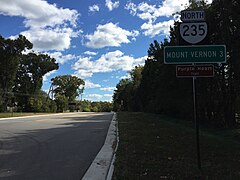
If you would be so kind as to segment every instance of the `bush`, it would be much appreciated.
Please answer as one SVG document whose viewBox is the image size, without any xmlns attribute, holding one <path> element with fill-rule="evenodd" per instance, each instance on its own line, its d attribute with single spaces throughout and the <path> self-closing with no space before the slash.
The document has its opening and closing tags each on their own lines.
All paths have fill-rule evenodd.
<svg viewBox="0 0 240 180">
<path fill-rule="evenodd" d="M 83 109 L 83 112 L 91 112 L 91 109 L 87 107 Z"/>
</svg>

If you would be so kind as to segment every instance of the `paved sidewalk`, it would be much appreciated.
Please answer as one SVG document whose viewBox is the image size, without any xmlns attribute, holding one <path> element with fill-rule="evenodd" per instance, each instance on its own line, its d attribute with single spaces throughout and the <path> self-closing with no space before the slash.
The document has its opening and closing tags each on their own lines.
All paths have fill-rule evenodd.
<svg viewBox="0 0 240 180">
<path fill-rule="evenodd" d="M 83 180 L 111 180 L 113 172 L 114 166 L 113 164 L 115 159 L 115 154 L 117 147 L 118 143 L 117 134 L 117 127 L 116 114 L 114 113 L 108 132 L 105 142 L 103 146 L 99 152 L 89 168 L 82 179 Z"/>
</svg>

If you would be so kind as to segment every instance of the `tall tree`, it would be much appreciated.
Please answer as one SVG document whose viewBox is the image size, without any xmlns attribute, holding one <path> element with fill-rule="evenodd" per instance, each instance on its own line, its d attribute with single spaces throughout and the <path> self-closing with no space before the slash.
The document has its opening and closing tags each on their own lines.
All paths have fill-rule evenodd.
<svg viewBox="0 0 240 180">
<path fill-rule="evenodd" d="M 23 51 L 27 49 L 31 49 L 33 45 L 32 44 L 31 42 L 27 40 L 24 36 L 20 35 L 17 39 L 6 39 L 1 36 L 0 37 L 0 87 L 1 95 L 3 102 L 3 109 L 6 110 L 8 102 L 9 102 L 10 98 L 9 99 L 9 94 L 11 94 L 14 83 L 14 81 L 16 77 L 17 70 L 19 65 L 21 56 Z"/>
<path fill-rule="evenodd" d="M 80 95 L 80 90 L 81 92 L 80 86 L 85 84 L 83 80 L 75 76 L 67 75 L 61 75 L 63 76 L 58 76 L 54 78 L 51 79 L 53 87 L 54 85 L 54 90 L 55 96 L 60 96 L 58 95 L 65 96 L 68 100 L 68 102 L 74 101 L 76 97 Z"/>
<path fill-rule="evenodd" d="M 113 105 L 113 109 L 116 111 L 127 110 L 127 108 L 128 94 L 126 92 L 127 87 L 130 83 L 130 80 L 128 79 L 121 79 L 119 83 L 116 86 L 116 90 L 114 90 L 113 101 L 114 102 Z"/>
<path fill-rule="evenodd" d="M 43 76 L 47 73 L 53 70 L 57 70 L 59 66 L 58 65 L 55 59 L 46 54 L 44 54 L 28 53 L 30 54 L 22 55 L 20 59 L 20 63 L 17 71 L 15 83 L 14 88 L 14 92 L 17 97 L 17 102 L 18 100 L 19 105 L 23 107 L 23 110 L 31 111 L 31 108 L 27 105 L 30 97 L 32 98 L 38 96 L 40 92 L 42 86 Z"/>
<path fill-rule="evenodd" d="M 115 110 L 134 111 L 139 111 L 140 109 L 140 103 L 138 102 L 137 93 L 139 86 L 141 82 L 143 66 L 137 66 L 129 72 L 130 76 L 130 78 L 128 79 L 124 79 L 119 82 L 116 87 L 113 98 L 114 103 L 113 105 Z"/>
<path fill-rule="evenodd" d="M 240 6 L 239 1 L 235 0 L 227 1 L 229 0 L 214 0 L 211 6 L 206 9 L 206 13 L 207 17 L 210 44 L 222 44 L 226 45 L 227 53 L 227 63 L 220 65 L 215 64 L 215 77 L 209 80 L 199 80 L 198 87 L 199 90 L 198 95 L 200 100 L 198 105 L 200 113 L 199 114 L 200 118 L 206 122 L 215 124 L 215 125 L 227 127 L 232 127 L 236 126 L 236 116 L 235 118 L 237 104 L 237 100 L 239 100 L 240 86 L 240 63 L 238 60 L 240 57 L 239 49 L 240 47 L 240 39 L 239 35 L 240 31 L 240 14 L 239 10 Z"/>
</svg>

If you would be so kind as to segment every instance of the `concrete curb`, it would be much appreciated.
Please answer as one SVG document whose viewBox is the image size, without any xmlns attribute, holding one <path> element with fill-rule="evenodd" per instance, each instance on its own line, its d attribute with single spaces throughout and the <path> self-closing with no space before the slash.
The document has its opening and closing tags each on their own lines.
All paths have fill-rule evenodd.
<svg viewBox="0 0 240 180">
<path fill-rule="evenodd" d="M 111 180 L 113 175 L 114 169 L 114 163 L 116 158 L 116 154 L 118 147 L 119 141 L 118 126 L 117 117 L 115 117 L 115 122 L 116 132 L 115 130 L 116 134 L 116 146 L 114 152 L 114 153 L 111 164 L 109 169 L 107 179 L 105 180 Z"/>
<path fill-rule="evenodd" d="M 116 128 L 117 130 L 116 121 L 116 114 L 114 113 L 110 126 L 108 130 L 107 136 L 105 142 L 103 146 L 99 152 L 90 166 L 82 179 L 83 180 L 104 180 L 108 179 L 109 180 L 112 178 L 113 168 L 113 164 L 114 156 L 117 145 L 117 143 L 115 148 L 113 144 L 118 142 L 116 141 L 117 133 Z"/>
</svg>

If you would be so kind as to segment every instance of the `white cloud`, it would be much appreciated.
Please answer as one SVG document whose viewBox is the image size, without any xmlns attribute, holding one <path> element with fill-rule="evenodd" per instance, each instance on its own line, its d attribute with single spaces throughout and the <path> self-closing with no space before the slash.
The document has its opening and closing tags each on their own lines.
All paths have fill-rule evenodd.
<svg viewBox="0 0 240 180">
<path fill-rule="evenodd" d="M 137 31 L 130 31 L 123 29 L 116 24 L 114 24 L 110 22 L 111 23 L 109 23 L 102 25 L 98 25 L 96 30 L 93 34 L 89 34 L 85 36 L 87 42 L 85 42 L 85 44 L 87 47 L 94 48 L 101 48 L 109 46 L 119 47 L 123 43 L 130 43 L 130 40 L 127 38 L 131 37 L 134 38 L 139 35 L 139 32 Z"/>
<path fill-rule="evenodd" d="M 85 80 L 85 86 L 84 87 L 88 89 L 91 88 L 97 88 L 102 87 L 98 84 L 95 84 L 88 80 Z"/>
<path fill-rule="evenodd" d="M 95 5 L 89 6 L 89 12 L 98 12 L 100 9 L 98 5 L 97 4 L 93 4 Z"/>
<path fill-rule="evenodd" d="M 74 60 L 77 58 L 76 56 L 71 54 L 63 55 L 62 52 L 54 52 L 52 53 L 47 53 L 51 56 L 49 57 L 55 58 L 57 63 L 62 64 L 63 64 L 69 61 Z"/>
<path fill-rule="evenodd" d="M 137 5 L 131 2 L 128 2 L 125 7 L 125 9 L 129 10 L 130 11 L 130 15 L 131 13 L 134 17 L 136 14 L 138 9 Z"/>
<path fill-rule="evenodd" d="M 92 77 L 93 73 L 93 72 L 89 70 L 80 69 L 74 72 L 76 73 L 74 75 L 80 78 Z"/>
<path fill-rule="evenodd" d="M 69 29 L 31 29 L 27 31 L 22 32 L 21 34 L 25 36 L 33 43 L 33 47 L 34 49 L 39 51 L 56 50 L 61 50 L 68 49 L 70 46 L 71 36 L 72 30 L 68 28 Z"/>
<path fill-rule="evenodd" d="M 59 8 L 54 4 L 50 4 L 47 2 L 43 0 L 33 0 L 35 1 L 23 0 L 19 1 L 13 0 L 9 0 L 5 1 L 1 1 L 0 12 L 0 14 L 11 16 L 20 16 L 26 18 L 24 22 L 24 24 L 28 27 L 45 27 L 50 25 L 53 26 L 61 24 L 68 22 L 75 26 L 78 15 L 79 15 L 76 10 L 74 10 Z"/>
<path fill-rule="evenodd" d="M 129 10 L 131 15 L 136 16 L 145 21 L 146 21 L 141 27 L 142 31 L 143 30 L 143 35 L 153 37 L 160 34 L 167 35 L 169 34 L 169 30 L 171 25 L 173 25 L 174 21 L 173 20 L 173 14 L 177 12 L 179 12 L 185 8 L 185 6 L 189 4 L 189 0 L 164 0 L 161 5 L 153 5 L 146 2 L 144 2 L 137 4 L 130 2 L 125 6 L 125 9 Z M 172 17 L 172 19 L 167 21 L 164 21 L 156 23 L 155 21 L 161 17 Z"/>
<path fill-rule="evenodd" d="M 121 76 L 120 79 L 127 79 L 131 78 L 130 74 L 129 73 L 124 76 Z"/>
<path fill-rule="evenodd" d="M 137 16 L 144 20 L 150 20 L 155 18 L 154 15 L 154 13 L 157 9 L 155 5 L 150 5 L 144 2 L 142 3 L 140 3 L 138 7 L 138 10 L 142 13 L 138 13 Z"/>
<path fill-rule="evenodd" d="M 138 3 L 140 4 L 135 4 L 131 1 L 126 4 L 125 9 L 129 10 L 131 15 L 136 16 L 145 21 L 146 21 L 141 27 L 142 31 L 143 29 L 143 34 L 147 36 L 153 37 L 160 34 L 167 35 L 169 34 L 169 31 L 171 24 L 172 26 L 174 21 L 172 20 L 176 18 L 176 16 L 174 16 L 175 13 L 185 9 L 189 4 L 189 0 L 165 0 L 159 5 L 153 5 L 146 2 Z M 168 18 L 172 17 L 172 19 L 168 21 L 155 23 L 157 22 L 154 21 L 161 17 L 168 17 Z M 208 0 L 207 3 L 212 3 L 212 0 Z M 202 0 L 198 0 L 196 1 L 200 1 Z"/>
<path fill-rule="evenodd" d="M 89 94 L 83 99 L 86 99 L 92 101 L 106 101 L 111 102 L 112 100 L 112 96 L 114 95 L 110 94 L 102 94 L 104 95 L 100 94 Z"/>
<path fill-rule="evenodd" d="M 105 94 L 102 96 L 107 97 L 112 97 L 114 95 L 110 94 Z"/>
<path fill-rule="evenodd" d="M 84 53 L 85 55 L 89 55 L 94 56 L 98 54 L 95 52 L 89 51 L 85 51 Z"/>
<path fill-rule="evenodd" d="M 48 77 L 56 73 L 57 71 L 58 70 L 53 70 L 47 73 L 43 76 L 43 82 L 46 82 L 48 79 Z"/>
<path fill-rule="evenodd" d="M 102 88 L 99 89 L 103 91 L 108 91 L 112 92 L 115 88 L 116 87 L 104 87 Z"/>
<path fill-rule="evenodd" d="M 129 71 L 133 68 L 138 65 L 143 65 L 147 57 L 146 56 L 138 58 L 135 58 L 131 56 L 124 55 L 124 53 L 118 50 L 104 54 L 100 57 L 101 58 L 95 60 L 91 57 L 80 57 L 78 61 L 72 66 L 72 69 L 76 70 L 75 75 L 81 78 L 91 77 L 94 73 L 96 73 L 103 72 L 101 73 L 108 72 L 116 71 L 118 70 Z"/>
<path fill-rule="evenodd" d="M 89 100 L 90 97 L 90 100 L 96 99 L 99 100 L 103 97 L 103 95 L 97 94 L 90 94 L 86 96 Z"/>
<path fill-rule="evenodd" d="M 70 46 L 71 37 L 77 37 L 80 31 L 74 33 L 74 29 L 76 26 L 76 22 L 80 14 L 75 10 L 71 10 L 67 8 L 60 8 L 55 4 L 50 4 L 46 1 L 42 0 L 33 0 L 35 1 L 23 0 L 19 1 L 13 0 L 6 1 L 2 1 L 0 8 L 0 14 L 7 16 L 19 16 L 24 18 L 23 22 L 25 26 L 28 30 L 20 33 L 24 35 L 34 44 L 34 50 L 61 50 L 68 49 Z"/>
<path fill-rule="evenodd" d="M 143 2 L 137 5 L 131 2 L 128 3 L 125 7 L 125 9 L 129 10 L 131 14 L 135 16 L 136 14 L 140 19 L 144 20 L 147 20 L 153 22 L 159 17 L 163 16 L 168 17 L 172 16 L 173 14 L 182 10 L 186 7 L 185 6 L 189 4 L 189 0 L 164 0 L 162 4 L 157 6 L 156 5 L 152 5 L 145 2 Z"/>
<path fill-rule="evenodd" d="M 141 26 L 141 29 L 145 30 L 144 33 L 145 36 L 148 36 L 153 37 L 159 34 L 168 35 L 170 30 L 169 27 L 174 24 L 174 20 L 168 20 L 170 21 L 165 21 L 154 24 L 150 23 L 151 22 L 145 23 Z"/>
<path fill-rule="evenodd" d="M 207 3 L 210 4 L 212 3 L 212 0 L 206 0 Z"/>
<path fill-rule="evenodd" d="M 212 2 L 212 0 L 204 0 L 207 4 L 211 4 Z M 200 2 L 200 4 L 202 0 L 196 0 L 196 2 Z"/>
<path fill-rule="evenodd" d="M 119 1 L 113 2 L 110 0 L 106 0 L 106 3 L 105 4 L 109 10 L 109 11 L 113 11 L 111 10 L 118 8 L 120 4 L 120 2 Z"/>
</svg>

